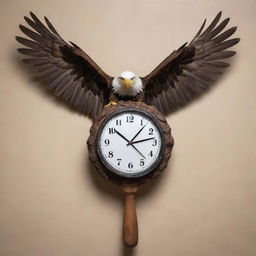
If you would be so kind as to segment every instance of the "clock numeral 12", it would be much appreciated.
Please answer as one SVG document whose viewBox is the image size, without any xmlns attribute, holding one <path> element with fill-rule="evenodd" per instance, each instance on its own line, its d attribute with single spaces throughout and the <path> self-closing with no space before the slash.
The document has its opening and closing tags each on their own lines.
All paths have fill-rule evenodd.
<svg viewBox="0 0 256 256">
<path fill-rule="evenodd" d="M 131 115 L 126 117 L 126 122 L 131 123 L 133 123 L 134 119 L 134 116 Z"/>
</svg>

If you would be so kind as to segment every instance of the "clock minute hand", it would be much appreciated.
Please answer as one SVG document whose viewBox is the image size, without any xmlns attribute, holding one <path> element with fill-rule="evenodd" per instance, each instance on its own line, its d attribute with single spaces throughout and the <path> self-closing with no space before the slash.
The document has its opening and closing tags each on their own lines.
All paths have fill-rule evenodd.
<svg viewBox="0 0 256 256">
<path fill-rule="evenodd" d="M 134 134 L 136 135 L 131 139 L 131 144 L 133 141 L 140 133 L 145 127 L 147 124 L 146 124 L 136 133 L 138 134 Z"/>
<path fill-rule="evenodd" d="M 144 139 L 132 142 L 131 141 L 131 145 L 142 142 L 150 140 L 155 139 L 155 137 L 151 137 L 151 138 Z"/>
<path fill-rule="evenodd" d="M 132 144 L 129 144 L 142 156 L 145 160 L 145 156 Z"/>
<path fill-rule="evenodd" d="M 128 139 L 115 129 L 115 132 L 121 137 L 129 143 L 126 145 L 131 145 L 145 160 L 145 156 L 133 145 L 131 143 Z"/>
</svg>

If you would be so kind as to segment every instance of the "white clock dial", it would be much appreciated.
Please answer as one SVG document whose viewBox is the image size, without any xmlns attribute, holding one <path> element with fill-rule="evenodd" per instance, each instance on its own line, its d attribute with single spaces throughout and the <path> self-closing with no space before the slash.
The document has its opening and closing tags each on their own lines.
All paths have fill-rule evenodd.
<svg viewBox="0 0 256 256">
<path fill-rule="evenodd" d="M 98 149 L 98 153 L 105 166 L 111 171 L 119 175 L 126 177 L 139 177 L 144 175 L 153 170 L 157 165 L 161 159 L 163 146 L 163 138 L 161 130 L 155 120 L 143 111 L 129 111 L 125 110 L 115 114 L 106 121 L 99 133 L 97 141 Z"/>
</svg>

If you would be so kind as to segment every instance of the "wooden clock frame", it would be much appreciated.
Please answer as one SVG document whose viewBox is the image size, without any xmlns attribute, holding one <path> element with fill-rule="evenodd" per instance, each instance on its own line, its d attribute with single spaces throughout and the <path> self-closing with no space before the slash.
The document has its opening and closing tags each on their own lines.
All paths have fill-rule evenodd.
<svg viewBox="0 0 256 256">
<path fill-rule="evenodd" d="M 165 118 L 155 107 L 147 105 L 142 102 L 136 102 L 128 101 L 130 102 L 120 101 L 118 104 L 106 107 L 105 107 L 100 115 L 96 117 L 90 130 L 90 135 L 87 142 L 89 154 L 89 157 L 96 169 L 104 178 L 118 185 L 131 185 L 129 184 L 138 185 L 147 182 L 153 179 L 159 175 L 165 168 L 171 155 L 172 150 L 174 142 L 173 138 L 171 134 L 171 129 L 168 124 Z M 109 170 L 103 162 L 98 151 L 98 136 L 105 124 L 110 118 L 123 111 L 129 111 L 142 112 L 142 114 L 145 114 L 151 118 L 160 130 L 162 138 L 163 144 L 161 158 L 154 167 L 153 170 L 148 171 L 146 174 L 140 177 L 124 177 L 114 173 L 113 171 Z"/>
<path fill-rule="evenodd" d="M 105 179 L 121 187 L 125 195 L 124 215 L 123 224 L 123 241 L 126 246 L 133 247 L 137 245 L 138 241 L 138 227 L 135 203 L 135 195 L 138 189 L 139 185 L 150 181 L 158 176 L 166 167 L 171 154 L 174 143 L 174 140 L 171 134 L 171 130 L 164 116 L 153 106 L 149 106 L 142 102 L 123 101 L 119 101 L 116 105 L 106 106 L 101 113 L 101 114 L 96 117 L 90 130 L 90 135 L 87 141 L 87 144 L 89 153 L 89 157 L 96 169 Z M 154 168 L 142 176 L 136 177 L 124 177 L 117 174 L 110 170 L 101 158 L 98 149 L 98 139 L 100 133 L 108 120 L 122 111 L 140 112 L 151 118 L 160 131 L 162 143 L 163 143 L 161 150 L 162 150 L 160 158 L 156 165 L 153 166 Z"/>
</svg>

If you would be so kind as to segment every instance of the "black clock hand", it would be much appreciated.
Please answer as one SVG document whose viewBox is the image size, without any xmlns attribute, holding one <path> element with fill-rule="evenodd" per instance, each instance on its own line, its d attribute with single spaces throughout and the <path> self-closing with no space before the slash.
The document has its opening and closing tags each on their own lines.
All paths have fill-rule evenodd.
<svg viewBox="0 0 256 256">
<path fill-rule="evenodd" d="M 121 137 L 128 142 L 129 145 L 131 142 L 119 132 L 115 129 L 115 132 Z"/>
<path fill-rule="evenodd" d="M 151 138 L 144 139 L 132 142 L 129 144 L 131 145 L 142 142 L 150 140 L 155 139 L 155 137 L 151 137 Z M 129 145 L 128 143 L 127 145 Z"/>
<path fill-rule="evenodd" d="M 132 143 L 133 141 L 136 137 L 137 137 L 147 124 L 145 124 L 137 133 L 131 140 Z"/>
<path fill-rule="evenodd" d="M 133 145 L 131 143 L 128 139 L 115 129 L 115 132 L 121 137 L 129 143 L 126 145 L 130 145 L 144 158 L 146 157 Z"/>
<path fill-rule="evenodd" d="M 145 156 L 132 144 L 129 144 L 142 156 L 145 160 Z"/>
</svg>

